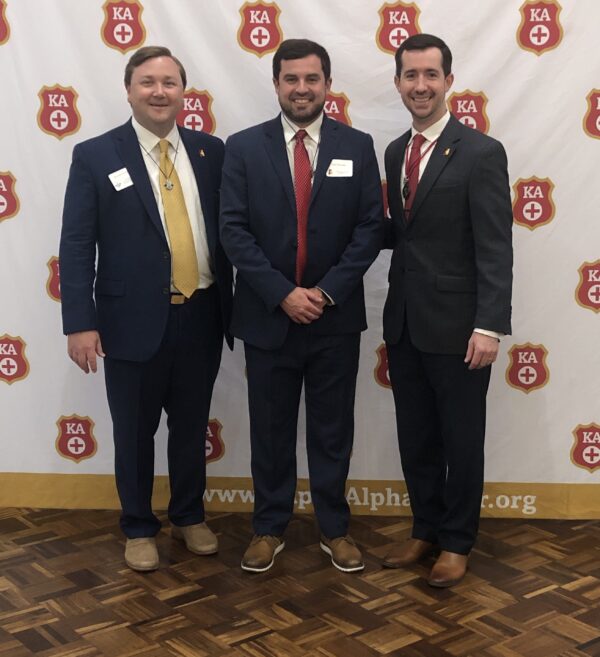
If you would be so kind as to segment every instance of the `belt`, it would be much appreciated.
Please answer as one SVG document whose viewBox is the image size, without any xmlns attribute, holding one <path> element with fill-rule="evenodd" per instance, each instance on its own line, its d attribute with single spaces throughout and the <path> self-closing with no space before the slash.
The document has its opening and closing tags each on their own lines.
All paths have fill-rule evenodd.
<svg viewBox="0 0 600 657">
<path fill-rule="evenodd" d="M 180 293 L 171 293 L 170 300 L 171 305 L 179 305 L 187 303 L 197 297 L 201 293 L 207 291 L 203 289 L 196 289 L 193 293 L 189 298 L 184 295 Z"/>
</svg>

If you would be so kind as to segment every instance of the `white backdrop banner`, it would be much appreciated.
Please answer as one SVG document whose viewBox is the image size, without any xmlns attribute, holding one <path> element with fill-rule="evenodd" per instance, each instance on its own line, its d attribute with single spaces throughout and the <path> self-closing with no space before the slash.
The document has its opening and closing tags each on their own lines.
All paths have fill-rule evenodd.
<svg viewBox="0 0 600 657">
<path fill-rule="evenodd" d="M 126 121 L 129 115 L 122 79 L 127 58 L 141 45 L 166 45 L 183 61 L 189 76 L 185 107 L 177 119 L 181 124 L 225 137 L 274 116 L 279 110 L 271 79 L 271 56 L 283 38 L 306 37 L 322 43 L 331 55 L 333 85 L 325 109 L 332 117 L 373 135 L 383 176 L 383 155 L 386 145 L 409 127 L 410 121 L 393 84 L 395 49 L 406 37 L 419 31 L 440 35 L 453 50 L 455 81 L 447 102 L 459 120 L 502 141 L 508 153 L 514 212 L 514 334 L 503 339 L 490 390 L 486 453 L 486 488 L 482 503 L 483 515 L 592 518 L 600 515 L 600 188 L 598 177 L 600 157 L 600 3 L 596 0 L 427 0 L 394 3 L 377 0 L 289 0 L 246 2 L 239 0 L 0 0 L 0 67 L 3 91 L 0 106 L 0 435 L 0 506 L 115 507 L 112 435 L 102 373 L 86 376 L 68 360 L 60 318 L 60 264 L 57 258 L 63 197 L 73 145 Z M 393 403 L 382 336 L 381 318 L 386 288 L 390 252 L 383 252 L 366 275 L 369 328 L 363 337 L 356 406 L 356 435 L 347 496 L 355 513 L 410 513 L 396 441 Z M 232 354 L 226 350 L 216 386 L 207 440 L 209 509 L 250 510 L 252 502 L 246 384 L 241 343 Z M 163 506 L 167 498 L 165 421 L 157 434 L 156 506 Z M 303 423 L 300 419 L 298 446 L 299 479 L 297 509 L 310 510 Z"/>
</svg>

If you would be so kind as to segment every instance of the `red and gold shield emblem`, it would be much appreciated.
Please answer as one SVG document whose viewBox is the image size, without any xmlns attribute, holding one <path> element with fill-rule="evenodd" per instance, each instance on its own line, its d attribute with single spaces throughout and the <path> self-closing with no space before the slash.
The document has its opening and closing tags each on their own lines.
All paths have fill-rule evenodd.
<svg viewBox="0 0 600 657">
<path fill-rule="evenodd" d="M 29 373 L 29 363 L 25 354 L 26 343 L 19 337 L 15 337 L 5 334 L 0 337 L 0 380 L 10 384 L 26 378 Z"/>
<path fill-rule="evenodd" d="M 580 279 L 575 294 L 577 303 L 583 307 L 588 308 L 597 313 L 600 312 L 600 260 L 593 262 L 584 262 L 578 270 Z"/>
<path fill-rule="evenodd" d="M 389 206 L 387 188 L 387 182 L 385 179 L 381 181 L 382 187 L 383 203 L 384 213 L 384 217 L 388 219 L 392 219 L 391 218 L 389 210 Z"/>
<path fill-rule="evenodd" d="M 70 416 L 62 416 L 57 420 L 58 434 L 55 444 L 57 452 L 64 458 L 77 462 L 93 457 L 97 450 L 97 443 L 93 434 L 94 422 L 87 416 L 72 415 Z"/>
<path fill-rule="evenodd" d="M 47 266 L 49 270 L 49 274 L 46 285 L 46 289 L 49 297 L 56 301 L 61 301 L 60 290 L 60 281 L 59 260 L 57 256 L 53 256 L 47 261 Z"/>
<path fill-rule="evenodd" d="M 216 122 L 212 110 L 213 97 L 205 90 L 200 91 L 194 88 L 190 88 L 184 92 L 184 102 L 183 109 L 177 114 L 177 122 L 179 126 L 198 131 L 203 131 L 213 135 L 216 128 Z"/>
<path fill-rule="evenodd" d="M 18 197 L 15 192 L 16 178 L 8 171 L 6 172 L 0 172 L 0 222 L 14 216 L 19 212 L 20 204 Z"/>
<path fill-rule="evenodd" d="M 374 377 L 376 382 L 383 387 L 387 388 L 391 388 L 391 384 L 389 376 L 388 359 L 386 346 L 383 342 L 376 350 L 377 362 L 374 371 Z"/>
<path fill-rule="evenodd" d="M 579 425 L 573 430 L 574 444 L 571 450 L 571 461 L 577 466 L 589 470 L 591 473 L 600 468 L 600 425 L 594 423 L 586 425 Z"/>
<path fill-rule="evenodd" d="M 10 36 L 10 26 L 6 18 L 6 0 L 0 0 L 0 46 L 7 42 Z"/>
<path fill-rule="evenodd" d="M 101 29 L 101 36 L 103 41 L 108 47 L 116 49 L 123 53 L 137 48 L 144 43 L 146 36 L 146 30 L 141 18 L 143 8 L 139 0 L 108 0 L 103 5 L 104 19 Z"/>
<path fill-rule="evenodd" d="M 238 42 L 241 48 L 260 57 L 276 50 L 282 41 L 283 35 L 278 19 L 281 12 L 277 4 L 258 1 L 254 3 L 247 2 L 240 8 L 241 22 L 237 35 Z"/>
<path fill-rule="evenodd" d="M 600 139 L 600 89 L 593 89 L 586 98 L 588 108 L 583 121 L 583 127 L 585 132 L 591 137 Z"/>
<path fill-rule="evenodd" d="M 515 222 L 532 230 L 551 221 L 555 215 L 555 206 L 552 197 L 554 185 L 549 178 L 542 179 L 535 177 L 525 179 L 518 179 L 514 185 L 513 217 Z"/>
<path fill-rule="evenodd" d="M 541 1 L 535 0 L 528 0 L 520 7 L 521 21 L 517 31 L 517 42 L 522 49 L 533 52 L 538 56 L 547 51 L 556 48 L 562 40 L 563 30 L 559 20 L 561 7 L 556 0 Z"/>
<path fill-rule="evenodd" d="M 462 123 L 467 126 L 486 134 L 488 133 L 490 125 L 486 112 L 486 107 L 488 100 L 486 96 L 483 92 L 474 92 L 467 90 L 460 93 L 452 93 L 448 99 L 448 106 L 451 113 Z"/>
<path fill-rule="evenodd" d="M 59 85 L 51 87 L 44 86 L 38 94 L 40 101 L 40 107 L 37 117 L 38 124 L 42 131 L 61 139 L 78 131 L 81 124 L 81 118 L 76 105 L 78 94 L 72 87 L 63 87 Z"/>
<path fill-rule="evenodd" d="M 206 453 L 206 463 L 216 461 L 223 457 L 225 452 L 225 448 L 221 433 L 222 431 L 222 425 L 220 421 L 214 418 L 209 420 L 207 428 L 205 447 Z"/>
<path fill-rule="evenodd" d="M 515 345 L 510 349 L 508 353 L 510 361 L 506 373 L 506 380 L 509 386 L 522 390 L 527 393 L 542 387 L 546 385 L 549 379 L 549 372 L 545 360 L 548 352 L 543 345 L 536 345 L 529 343 L 521 345 Z"/>
<path fill-rule="evenodd" d="M 324 110 L 328 117 L 350 126 L 352 125 L 348 112 L 350 101 L 345 93 L 339 93 L 329 92 L 326 97 L 324 108 Z"/>
<path fill-rule="evenodd" d="M 418 7 L 415 3 L 410 3 L 398 2 L 393 4 L 385 3 L 378 11 L 380 18 L 380 23 L 376 35 L 376 43 L 381 50 L 388 53 L 394 54 L 403 41 L 421 31 L 418 22 L 420 11 Z"/>
</svg>

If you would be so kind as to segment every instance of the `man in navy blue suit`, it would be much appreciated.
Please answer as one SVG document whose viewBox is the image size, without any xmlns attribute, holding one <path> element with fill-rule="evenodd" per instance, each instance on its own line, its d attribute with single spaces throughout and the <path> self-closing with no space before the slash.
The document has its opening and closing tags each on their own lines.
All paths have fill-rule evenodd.
<svg viewBox="0 0 600 657">
<path fill-rule="evenodd" d="M 296 435 L 300 395 L 304 384 L 306 407 L 306 439 L 312 500 L 321 533 L 321 546 L 337 568 L 349 572 L 363 569 L 362 555 L 348 534 L 349 510 L 344 494 L 353 439 L 355 385 L 358 366 L 360 332 L 367 328 L 362 277 L 379 252 L 382 226 L 381 184 L 371 136 L 327 118 L 322 111 L 331 84 L 329 55 L 321 45 L 304 39 L 283 41 L 273 59 L 273 81 L 282 112 L 276 118 L 231 136 L 227 142 L 221 196 L 221 237 L 226 253 L 237 270 L 231 332 L 245 343 L 251 430 L 252 470 L 255 498 L 253 522 L 255 536 L 243 557 L 242 569 L 253 572 L 267 571 L 284 546 L 283 535 L 293 511 L 296 482 Z"/>
<path fill-rule="evenodd" d="M 445 96 L 453 81 L 451 53 L 444 41 L 433 35 L 419 34 L 406 39 L 397 50 L 395 85 L 412 118 L 412 128 L 389 145 L 384 155 L 393 238 L 388 246 L 393 248 L 383 325 L 396 412 L 399 449 L 414 518 L 411 539 L 393 546 L 383 561 L 386 567 L 404 567 L 439 549 L 440 553 L 429 575 L 429 585 L 446 588 L 459 582 L 466 573 L 468 556 L 476 539 L 483 488 L 486 399 L 491 367 L 497 356 L 499 338 L 511 331 L 512 246 L 512 212 L 505 150 L 497 140 L 463 125 L 447 111 Z"/>
<path fill-rule="evenodd" d="M 133 116 L 126 124 L 75 146 L 65 197 L 60 252 L 63 326 L 71 359 L 85 372 L 97 370 L 97 356 L 104 357 L 105 380 L 114 433 L 116 483 L 122 508 L 121 526 L 127 538 L 124 560 L 134 571 L 156 570 L 160 562 L 154 538 L 161 526 L 151 507 L 154 467 L 154 438 L 163 408 L 168 417 L 168 460 L 171 495 L 168 511 L 174 537 L 182 539 L 189 550 L 200 555 L 217 552 L 217 538 L 204 522 L 205 440 L 212 390 L 220 362 L 224 329 L 230 319 L 232 271 L 218 239 L 218 198 L 224 147 L 217 137 L 176 127 L 175 119 L 183 104 L 186 76 L 184 68 L 166 47 L 143 47 L 132 56 L 125 69 L 125 85 Z"/>
</svg>

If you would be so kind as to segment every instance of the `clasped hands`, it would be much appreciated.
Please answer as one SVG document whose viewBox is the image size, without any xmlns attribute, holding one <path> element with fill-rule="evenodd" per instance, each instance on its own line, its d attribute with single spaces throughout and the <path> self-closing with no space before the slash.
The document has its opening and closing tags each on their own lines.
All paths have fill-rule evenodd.
<svg viewBox="0 0 600 657">
<path fill-rule="evenodd" d="M 280 304 L 285 313 L 289 316 L 292 321 L 299 324 L 309 324 L 320 317 L 326 304 L 326 300 L 322 292 L 317 288 L 308 288 L 296 287 Z"/>
</svg>

